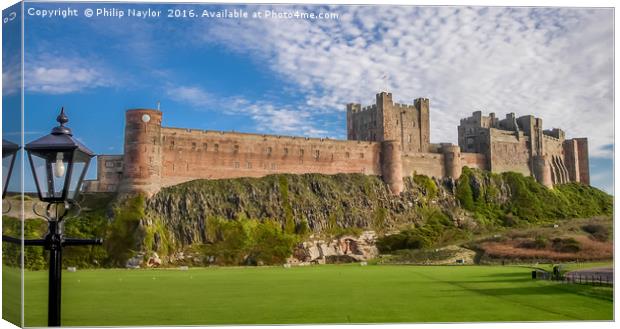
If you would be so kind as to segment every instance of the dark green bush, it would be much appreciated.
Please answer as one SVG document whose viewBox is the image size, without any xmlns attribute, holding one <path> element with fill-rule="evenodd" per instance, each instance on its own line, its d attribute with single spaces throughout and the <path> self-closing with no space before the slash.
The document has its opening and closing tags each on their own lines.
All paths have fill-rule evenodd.
<svg viewBox="0 0 620 329">
<path fill-rule="evenodd" d="M 558 252 L 569 253 L 574 253 L 580 251 L 581 249 L 579 242 L 573 238 L 554 238 L 552 241 L 552 249 Z"/>
<path fill-rule="evenodd" d="M 610 233 L 608 229 L 604 226 L 599 224 L 588 224 L 581 227 L 582 230 L 590 234 L 593 239 L 604 242 L 608 240 L 610 235 Z"/>
<path fill-rule="evenodd" d="M 547 239 L 541 236 L 538 236 L 534 239 L 530 239 L 523 241 L 517 246 L 521 248 L 532 249 L 545 249 L 547 246 Z"/>
<path fill-rule="evenodd" d="M 47 254 L 43 248 L 39 246 L 28 246 L 24 248 L 24 268 L 31 270 L 40 270 L 47 268 Z M 21 267 L 21 246 L 17 244 L 6 242 L 2 242 L 2 255 L 3 265 L 17 267 Z M 24 238 L 29 239 L 37 239 L 42 238 L 47 230 L 47 225 L 45 221 L 41 219 L 26 219 L 24 222 Z M 9 236 L 17 238 L 21 237 L 21 226 L 22 222 L 16 218 L 3 216 L 3 234 Z"/>
<path fill-rule="evenodd" d="M 439 242 L 446 232 L 450 232 L 457 230 L 448 216 L 437 209 L 433 208 L 426 208 L 421 210 L 424 221 L 423 225 L 407 229 L 395 234 L 388 235 L 378 238 L 376 242 L 378 250 L 382 253 L 390 253 L 398 250 L 411 249 L 420 249 L 432 247 Z"/>
<path fill-rule="evenodd" d="M 456 188 L 456 197 L 459 201 L 462 207 L 467 210 L 474 211 L 474 205 L 473 192 L 471 186 L 471 179 L 470 177 L 471 173 L 469 169 L 465 167 L 457 183 Z"/>
<path fill-rule="evenodd" d="M 434 181 L 429 177 L 424 175 L 419 175 L 415 174 L 414 173 L 413 178 L 414 183 L 420 187 L 425 195 L 429 198 L 435 198 L 438 194 L 438 188 Z"/>
<path fill-rule="evenodd" d="M 234 265 L 281 264 L 291 255 L 294 247 L 298 242 L 298 236 L 286 233 L 279 222 L 272 220 L 261 221 L 244 218 L 230 220 L 219 218 L 210 218 L 208 222 L 210 243 L 204 246 L 204 252 L 206 256 L 213 256 L 217 265 Z"/>
</svg>

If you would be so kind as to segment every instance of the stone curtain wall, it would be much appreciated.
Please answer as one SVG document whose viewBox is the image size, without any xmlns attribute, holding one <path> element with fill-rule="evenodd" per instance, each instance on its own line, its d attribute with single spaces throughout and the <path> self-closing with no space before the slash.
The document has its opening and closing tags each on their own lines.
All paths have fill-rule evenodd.
<svg viewBox="0 0 620 329">
<path fill-rule="evenodd" d="M 412 154 L 403 154 L 402 159 L 402 168 L 403 176 L 409 176 L 414 174 L 414 173 L 431 177 L 441 178 L 445 176 L 444 159 L 444 155 L 437 153 L 416 153 Z"/>
<path fill-rule="evenodd" d="M 196 179 L 216 179 L 242 177 L 259 177 L 279 173 L 303 174 L 308 173 L 335 174 L 340 173 L 361 173 L 371 175 L 380 175 L 380 143 L 374 142 L 350 141 L 297 137 L 250 134 L 170 128 L 162 128 L 163 158 L 162 186 L 169 186 Z"/>
<path fill-rule="evenodd" d="M 530 153 L 527 144 L 529 138 L 520 133 L 518 139 L 514 132 L 490 128 L 490 134 L 491 146 L 490 150 L 491 164 L 491 171 L 498 173 L 510 171 L 517 172 L 527 176 L 531 176 L 530 165 Z"/>
<path fill-rule="evenodd" d="M 484 154 L 476 153 L 461 153 L 461 162 L 463 166 L 466 166 L 470 168 L 475 168 L 483 170 L 488 170 L 488 165 L 487 158 Z"/>
</svg>

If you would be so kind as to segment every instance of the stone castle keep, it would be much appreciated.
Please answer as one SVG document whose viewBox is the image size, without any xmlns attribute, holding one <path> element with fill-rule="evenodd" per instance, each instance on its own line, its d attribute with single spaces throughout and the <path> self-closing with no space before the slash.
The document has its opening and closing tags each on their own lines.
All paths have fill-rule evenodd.
<svg viewBox="0 0 620 329">
<path fill-rule="evenodd" d="M 586 138 L 565 139 L 565 132 L 559 129 L 543 130 L 542 119 L 531 116 L 516 117 L 512 112 L 500 121 L 492 112 L 488 117 L 477 111 L 469 118 L 462 119 L 458 128 L 458 145 L 447 143 L 430 143 L 430 107 L 428 99 L 418 98 L 410 105 L 393 103 L 391 93 L 382 92 L 376 95 L 376 104 L 362 108 L 360 104 L 347 104 L 347 140 L 212 131 L 162 127 L 162 112 L 150 109 L 135 109 L 126 111 L 124 155 L 99 155 L 97 161 L 97 180 L 85 181 L 85 190 L 93 192 L 116 191 L 123 193 L 143 192 L 152 196 L 162 188 L 197 179 L 218 179 L 242 177 L 258 177 L 279 173 L 301 174 L 306 173 L 336 174 L 341 173 L 358 173 L 381 176 L 393 194 L 403 192 L 403 177 L 415 173 L 440 178 L 458 178 L 464 166 L 498 172 L 512 171 L 535 177 L 537 181 L 548 187 L 565 182 L 581 182 L 589 185 L 588 145 Z"/>
</svg>

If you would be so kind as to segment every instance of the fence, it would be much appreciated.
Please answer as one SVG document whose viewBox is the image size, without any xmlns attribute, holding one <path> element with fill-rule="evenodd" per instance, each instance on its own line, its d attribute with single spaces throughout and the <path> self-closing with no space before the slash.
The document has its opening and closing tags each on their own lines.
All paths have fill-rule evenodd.
<svg viewBox="0 0 620 329">
<path fill-rule="evenodd" d="M 568 273 L 564 275 L 538 270 L 534 270 L 536 271 L 532 271 L 532 279 L 558 281 L 565 284 L 580 284 L 600 286 L 613 286 L 613 273 Z"/>
</svg>

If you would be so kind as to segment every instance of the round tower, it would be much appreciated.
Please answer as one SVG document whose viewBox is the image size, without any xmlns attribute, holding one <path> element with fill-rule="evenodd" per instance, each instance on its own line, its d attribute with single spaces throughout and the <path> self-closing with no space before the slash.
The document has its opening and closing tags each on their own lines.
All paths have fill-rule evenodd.
<svg viewBox="0 0 620 329">
<path fill-rule="evenodd" d="M 459 145 L 447 144 L 442 144 L 442 150 L 444 157 L 445 176 L 454 179 L 458 179 L 462 172 L 461 152 Z"/>
<path fill-rule="evenodd" d="M 550 173 L 551 168 L 548 159 L 547 155 L 543 155 L 539 156 L 533 156 L 533 172 L 534 176 L 538 182 L 545 186 L 549 188 L 553 187 L 551 176 L 551 171 Z"/>
<path fill-rule="evenodd" d="M 122 193 L 144 193 L 150 197 L 161 189 L 162 162 L 162 137 L 161 130 L 162 112 L 150 109 L 133 109 L 126 111 L 126 118 L 124 148 L 124 166 L 123 175 L 119 190 Z"/>
<path fill-rule="evenodd" d="M 381 166 L 382 178 L 389 188 L 393 195 L 399 195 L 404 189 L 402 169 L 401 149 L 398 141 L 391 140 L 381 142 Z"/>
</svg>

